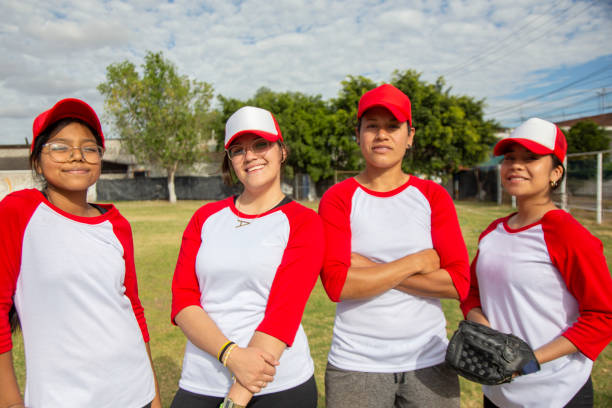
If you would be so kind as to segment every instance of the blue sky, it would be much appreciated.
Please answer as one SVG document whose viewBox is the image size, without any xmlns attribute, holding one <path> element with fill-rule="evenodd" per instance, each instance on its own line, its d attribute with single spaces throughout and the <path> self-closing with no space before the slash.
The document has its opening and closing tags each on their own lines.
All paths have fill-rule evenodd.
<svg viewBox="0 0 612 408">
<path fill-rule="evenodd" d="M 246 100 L 262 85 L 277 91 L 299 91 L 328 99 L 336 96 L 346 75 L 363 75 L 379 82 L 390 80 L 393 70 L 416 69 L 430 83 L 442 74 L 454 94 L 465 94 L 487 101 L 487 116 L 507 126 L 515 126 L 524 118 L 537 115 L 554 121 L 572 117 L 600 113 L 601 95 L 606 90 L 604 112 L 612 112 L 612 2 L 608 0 L 594 2 L 566 0 L 533 2 L 524 0 L 416 1 L 403 0 L 269 1 L 176 0 L 167 2 L 140 0 L 125 1 L 107 0 L 54 1 L 4 0 L 0 3 L 0 107 L 0 144 L 22 143 L 31 133 L 31 124 L 36 115 L 63 97 L 78 97 L 87 101 L 103 116 L 103 100 L 95 87 L 105 79 L 105 66 L 128 59 L 139 65 L 147 50 L 160 51 L 178 66 L 181 73 L 212 84 L 217 94 Z M 105 126 L 106 135 L 113 136 L 113 130 Z"/>
</svg>

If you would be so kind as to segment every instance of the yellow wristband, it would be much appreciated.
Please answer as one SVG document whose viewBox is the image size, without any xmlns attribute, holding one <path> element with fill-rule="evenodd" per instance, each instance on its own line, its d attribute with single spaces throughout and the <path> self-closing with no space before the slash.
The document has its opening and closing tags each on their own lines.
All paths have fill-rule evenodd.
<svg viewBox="0 0 612 408">
<path fill-rule="evenodd" d="M 227 362 L 229 358 L 230 353 L 238 346 L 234 343 L 228 348 L 223 357 L 223 366 L 225 367 L 227 366 Z"/>
<path fill-rule="evenodd" d="M 220 359 L 223 352 L 232 341 L 227 341 L 227 342 L 223 344 L 223 345 L 219 350 L 217 354 L 217 360 L 219 360 Z"/>
</svg>

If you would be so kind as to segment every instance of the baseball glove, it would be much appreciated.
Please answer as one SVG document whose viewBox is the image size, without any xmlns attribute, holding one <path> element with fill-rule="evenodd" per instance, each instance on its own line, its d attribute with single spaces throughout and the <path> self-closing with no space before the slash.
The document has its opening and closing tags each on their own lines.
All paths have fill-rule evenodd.
<svg viewBox="0 0 612 408">
<path fill-rule="evenodd" d="M 474 322 L 465 320 L 460 322 L 458 329 L 452 336 L 446 352 L 446 362 L 460 375 L 470 380 L 481 384 L 494 385 L 511 382 L 515 374 L 523 375 L 539 371 L 540 367 L 532 349 L 525 341 L 511 334 L 506 334 Z"/>
</svg>

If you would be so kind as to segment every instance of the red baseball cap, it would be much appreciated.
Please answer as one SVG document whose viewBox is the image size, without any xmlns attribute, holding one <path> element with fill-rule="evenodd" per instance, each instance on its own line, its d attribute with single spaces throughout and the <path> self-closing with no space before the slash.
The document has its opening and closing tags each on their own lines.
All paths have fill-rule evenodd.
<svg viewBox="0 0 612 408">
<path fill-rule="evenodd" d="M 278 140 L 284 141 L 277 122 L 272 113 L 264 109 L 251 106 L 244 106 L 232 114 L 226 123 L 225 130 L 225 134 L 224 147 L 227 149 L 232 142 L 238 137 L 244 134 L 255 134 L 269 141 L 274 142 Z"/>
<path fill-rule="evenodd" d="M 500 140 L 494 147 L 494 155 L 497 156 L 504 154 L 513 143 L 517 143 L 521 145 L 532 152 L 540 155 L 553 154 L 563 163 L 567 150 L 567 142 L 563 133 L 555 124 L 539 118 L 530 118 L 518 127 L 508 136 Z"/>
<path fill-rule="evenodd" d="M 409 125 L 412 126 L 411 105 L 410 99 L 400 90 L 394 86 L 389 84 L 384 84 L 363 94 L 359 101 L 357 118 L 360 118 L 367 109 L 378 106 L 388 109 L 399 122 L 403 122 L 408 121 Z"/>
<path fill-rule="evenodd" d="M 67 98 L 59 101 L 50 109 L 38 115 L 33 123 L 33 139 L 30 148 L 33 149 L 37 137 L 52 124 L 62 119 L 69 118 L 74 118 L 82 120 L 94 129 L 98 133 L 103 148 L 104 146 L 104 137 L 99 119 L 93 108 L 83 101 L 75 98 Z"/>
</svg>

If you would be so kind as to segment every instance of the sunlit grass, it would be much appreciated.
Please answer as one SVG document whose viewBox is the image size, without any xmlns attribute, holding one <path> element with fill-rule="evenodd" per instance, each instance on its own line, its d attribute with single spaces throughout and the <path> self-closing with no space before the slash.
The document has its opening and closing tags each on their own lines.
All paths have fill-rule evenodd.
<svg viewBox="0 0 612 408">
<path fill-rule="evenodd" d="M 144 306 L 151 337 L 151 347 L 161 389 L 164 406 L 168 408 L 176 390 L 181 369 L 185 340 L 181 330 L 170 324 L 171 281 L 183 231 L 193 213 L 203 202 L 182 201 L 174 205 L 159 201 L 148 202 L 121 202 L 116 205 L 130 222 L 134 233 L 136 265 L 139 282 L 140 297 Z M 302 321 L 309 340 L 312 356 L 315 362 L 315 374 L 319 391 L 319 407 L 324 407 L 324 370 L 331 340 L 335 306 L 327 297 L 319 281 L 310 298 Z M 458 202 L 456 206 L 465 240 L 471 257 L 475 254 L 478 236 L 491 221 L 510 212 L 510 208 L 470 202 Z M 608 346 L 595 363 L 593 374 L 596 407 L 612 407 L 612 390 L 609 384 L 612 373 L 612 346 Z M 607 220 L 601 225 L 595 224 L 592 213 L 579 213 L 579 220 L 603 241 L 607 260 L 612 253 L 612 222 Z M 478 385 L 462 380 L 462 407 L 482 407 L 482 394 Z M 444 300 L 443 305 L 448 323 L 447 327 L 449 334 L 453 331 L 462 317 L 456 301 Z M 25 376 L 22 341 L 17 333 L 14 339 L 15 344 L 14 353 L 16 371 L 22 388 Z M 305 203 L 315 209 L 318 203 Z"/>
</svg>

